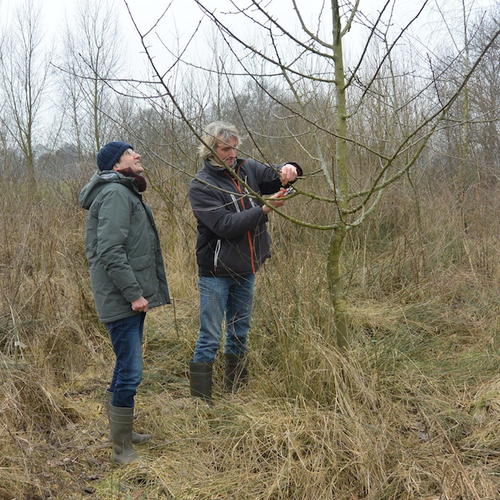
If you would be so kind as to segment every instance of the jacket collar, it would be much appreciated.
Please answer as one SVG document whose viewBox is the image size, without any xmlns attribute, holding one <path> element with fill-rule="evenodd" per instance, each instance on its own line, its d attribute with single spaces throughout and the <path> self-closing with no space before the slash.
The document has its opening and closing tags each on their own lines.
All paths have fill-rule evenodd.
<svg viewBox="0 0 500 500">
<path fill-rule="evenodd" d="M 215 173 L 233 172 L 237 172 L 240 167 L 246 160 L 239 158 L 236 161 L 235 167 L 231 168 L 226 166 L 221 166 L 214 162 L 209 159 L 205 160 L 204 164 L 204 168 L 209 171 Z"/>
</svg>

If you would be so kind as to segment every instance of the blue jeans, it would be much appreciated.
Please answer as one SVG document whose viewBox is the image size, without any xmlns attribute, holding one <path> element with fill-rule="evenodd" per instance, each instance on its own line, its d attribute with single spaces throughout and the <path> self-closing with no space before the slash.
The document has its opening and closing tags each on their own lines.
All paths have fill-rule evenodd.
<svg viewBox="0 0 500 500">
<path fill-rule="evenodd" d="M 106 326 L 110 334 L 111 340 L 116 357 L 116 361 L 111 384 L 108 390 L 113 392 L 112 405 L 116 407 L 125 407 L 130 408 L 134 407 L 134 398 L 138 387 L 142 379 L 143 364 L 142 361 L 142 345 L 144 324 L 146 313 L 141 313 L 106 324 Z"/>
<path fill-rule="evenodd" d="M 246 344 L 250 325 L 253 303 L 255 274 L 241 277 L 199 277 L 198 283 L 200 296 L 200 331 L 193 358 L 193 362 L 212 363 L 220 347 L 223 332 L 222 325 L 225 317 L 226 326 L 225 353 L 243 356 L 246 352 Z"/>
</svg>

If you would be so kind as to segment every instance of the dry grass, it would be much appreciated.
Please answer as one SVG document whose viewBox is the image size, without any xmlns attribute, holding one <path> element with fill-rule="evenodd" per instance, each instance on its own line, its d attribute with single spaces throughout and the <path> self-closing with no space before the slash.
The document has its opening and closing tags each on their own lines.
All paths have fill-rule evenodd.
<svg viewBox="0 0 500 500">
<path fill-rule="evenodd" d="M 215 364 L 215 406 L 209 407 L 190 398 L 186 370 L 197 334 L 197 299 L 192 220 L 168 209 L 168 202 L 152 192 L 148 195 L 162 235 L 174 305 L 149 313 L 145 333 L 145 375 L 137 400 L 137 427 L 152 430 L 155 439 L 141 448 L 142 464 L 118 468 L 112 465 L 102 398 L 111 373 L 113 357 L 104 327 L 96 321 L 83 250 L 84 213 L 75 205 L 79 182 L 29 194 L 20 185 L 5 186 L 0 203 L 3 215 L 0 225 L 0 449 L 0 498 L 11 499 L 252 499 L 421 500 L 497 499 L 500 495 L 498 308 L 500 265 L 496 240 L 497 220 L 484 221 L 484 207 L 476 205 L 477 221 L 465 234 L 444 193 L 420 200 L 428 209 L 418 232 L 411 202 L 394 212 L 391 198 L 365 229 L 350 237 L 346 263 L 346 278 L 354 342 L 347 355 L 338 354 L 332 342 L 332 316 L 327 292 L 324 260 L 329 236 L 273 219 L 274 257 L 259 276 L 250 348 L 251 385 L 232 397 L 222 391 L 222 364 Z M 294 200 L 294 213 L 311 209 Z M 488 191 L 488 204 L 500 198 Z"/>
</svg>

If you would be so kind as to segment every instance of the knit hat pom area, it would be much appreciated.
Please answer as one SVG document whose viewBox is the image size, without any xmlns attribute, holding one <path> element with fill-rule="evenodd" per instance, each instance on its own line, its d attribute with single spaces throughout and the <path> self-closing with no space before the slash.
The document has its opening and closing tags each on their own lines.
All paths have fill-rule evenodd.
<svg viewBox="0 0 500 500">
<path fill-rule="evenodd" d="M 119 141 L 114 141 L 106 144 L 98 153 L 96 158 L 98 167 L 100 171 L 111 170 L 118 161 L 124 152 L 128 149 L 133 149 L 133 146 L 127 143 Z"/>
</svg>

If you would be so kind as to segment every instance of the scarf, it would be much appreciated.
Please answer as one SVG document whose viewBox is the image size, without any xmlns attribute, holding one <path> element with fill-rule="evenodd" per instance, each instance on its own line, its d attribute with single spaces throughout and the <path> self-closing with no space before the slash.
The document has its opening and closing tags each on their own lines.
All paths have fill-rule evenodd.
<svg viewBox="0 0 500 500">
<path fill-rule="evenodd" d="M 139 192 L 143 192 L 146 190 L 147 186 L 147 181 L 145 177 L 143 175 L 133 172 L 131 168 L 127 167 L 128 168 L 119 169 L 118 172 L 123 175 L 127 177 L 133 178 L 137 181 L 138 187 Z"/>
</svg>

